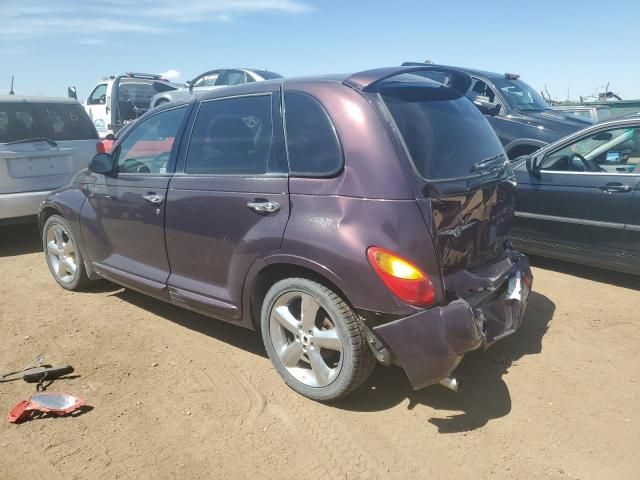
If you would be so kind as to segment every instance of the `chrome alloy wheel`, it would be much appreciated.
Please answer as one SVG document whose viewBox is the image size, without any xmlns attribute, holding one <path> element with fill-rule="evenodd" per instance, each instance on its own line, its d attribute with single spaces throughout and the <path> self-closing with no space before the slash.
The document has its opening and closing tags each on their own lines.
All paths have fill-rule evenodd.
<svg viewBox="0 0 640 480">
<path fill-rule="evenodd" d="M 46 243 L 47 257 L 52 271 L 58 280 L 66 284 L 74 281 L 77 271 L 77 259 L 76 248 L 70 236 L 63 226 L 57 223 L 51 224 L 46 233 Z"/>
<path fill-rule="evenodd" d="M 335 324 L 326 311 L 313 296 L 302 292 L 287 292 L 280 296 L 275 302 L 271 311 L 269 321 L 270 335 L 273 347 L 281 363 L 294 378 L 309 387 L 325 387 L 333 382 L 341 371 L 343 356 L 343 344 Z"/>
</svg>

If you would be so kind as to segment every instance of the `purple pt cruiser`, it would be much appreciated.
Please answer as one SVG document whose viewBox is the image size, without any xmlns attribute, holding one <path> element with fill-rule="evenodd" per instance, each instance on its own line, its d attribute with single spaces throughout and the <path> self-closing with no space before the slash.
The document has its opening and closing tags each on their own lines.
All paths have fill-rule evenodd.
<svg viewBox="0 0 640 480">
<path fill-rule="evenodd" d="M 344 397 L 366 381 L 377 363 L 401 366 L 415 389 L 439 383 L 456 390 L 456 380 L 450 376 L 466 352 L 487 346 L 511 334 L 520 326 L 533 280 L 527 258 L 513 249 L 508 236 L 517 192 L 514 175 L 500 142 L 484 117 L 464 95 L 472 80 L 465 74 L 438 66 L 382 68 L 344 76 L 323 76 L 258 82 L 215 90 L 204 96 L 155 108 L 121 131 L 111 154 L 97 153 L 88 169 L 77 174 L 70 185 L 51 193 L 41 206 L 40 222 L 46 262 L 55 280 L 65 289 L 78 290 L 102 278 L 182 307 L 260 332 L 268 355 L 285 382 L 297 392 L 315 400 L 330 401 Z"/>
</svg>

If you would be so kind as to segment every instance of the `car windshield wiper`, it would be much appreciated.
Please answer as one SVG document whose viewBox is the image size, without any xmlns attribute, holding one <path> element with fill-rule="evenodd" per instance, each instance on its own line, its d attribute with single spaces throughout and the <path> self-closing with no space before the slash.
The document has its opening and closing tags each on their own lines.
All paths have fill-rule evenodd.
<svg viewBox="0 0 640 480">
<path fill-rule="evenodd" d="M 492 170 L 498 168 L 503 167 L 506 159 L 506 154 L 501 153 L 490 157 L 474 164 L 471 168 L 471 172 L 476 172 L 488 170 Z"/>
<path fill-rule="evenodd" d="M 54 147 L 57 147 L 57 142 L 45 137 L 38 137 L 34 138 L 26 139 L 16 141 L 8 142 L 5 144 L 8 145 L 21 144 L 25 143 L 40 142 L 45 142 Z"/>
</svg>

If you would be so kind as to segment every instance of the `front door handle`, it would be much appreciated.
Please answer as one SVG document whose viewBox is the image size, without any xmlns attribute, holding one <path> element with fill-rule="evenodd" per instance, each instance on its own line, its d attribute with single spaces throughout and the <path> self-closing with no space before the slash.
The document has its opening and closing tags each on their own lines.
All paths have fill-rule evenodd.
<svg viewBox="0 0 640 480">
<path fill-rule="evenodd" d="M 613 182 L 597 187 L 606 193 L 621 193 L 628 192 L 632 191 L 633 187 L 629 185 L 625 185 L 621 183 L 617 182 Z"/>
<path fill-rule="evenodd" d="M 163 197 L 154 192 L 148 192 L 147 194 L 143 195 L 142 194 L 142 198 L 152 204 L 157 205 L 161 204 L 163 201 Z"/>
<path fill-rule="evenodd" d="M 261 213 L 272 213 L 278 211 L 280 208 L 280 203 L 273 201 L 260 200 L 255 201 L 247 203 L 247 207 L 256 212 Z"/>
</svg>

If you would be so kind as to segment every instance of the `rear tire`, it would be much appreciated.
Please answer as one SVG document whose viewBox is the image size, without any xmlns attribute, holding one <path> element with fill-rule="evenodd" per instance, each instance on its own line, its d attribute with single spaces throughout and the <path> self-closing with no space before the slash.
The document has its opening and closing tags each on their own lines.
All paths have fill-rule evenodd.
<svg viewBox="0 0 640 480">
<path fill-rule="evenodd" d="M 58 284 L 67 290 L 74 291 L 82 290 L 92 283 L 87 274 L 82 256 L 68 223 L 61 215 L 51 215 L 44 224 L 42 231 L 43 248 L 47 264 L 52 275 Z"/>
<path fill-rule="evenodd" d="M 266 294 L 261 311 L 261 331 L 266 350 L 275 368 L 287 384 L 295 391 L 311 399 L 325 402 L 334 401 L 344 397 L 360 386 L 369 378 L 376 364 L 375 358 L 368 346 L 360 323 L 352 309 L 333 291 L 320 283 L 304 278 L 287 278 L 274 284 Z"/>
</svg>

